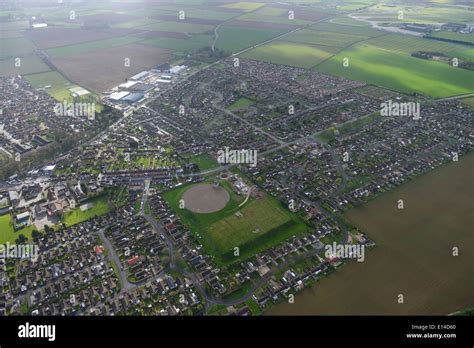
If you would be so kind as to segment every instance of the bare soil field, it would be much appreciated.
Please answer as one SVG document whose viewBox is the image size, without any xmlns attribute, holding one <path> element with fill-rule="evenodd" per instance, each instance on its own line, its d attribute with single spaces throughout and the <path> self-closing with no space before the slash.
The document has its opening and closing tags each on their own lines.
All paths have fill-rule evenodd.
<svg viewBox="0 0 474 348">
<path fill-rule="evenodd" d="M 113 29 L 102 29 L 100 30 L 94 29 L 62 28 L 44 28 L 46 29 L 28 31 L 26 35 L 40 48 L 43 49 L 58 47 L 76 44 L 90 41 L 94 41 L 109 38 L 135 34 L 142 32 L 142 30 L 126 29 L 117 28 Z"/>
<path fill-rule="evenodd" d="M 343 266 L 334 273 L 296 295 L 294 304 L 282 303 L 271 309 L 268 314 L 290 315 L 294 314 L 343 315 L 446 315 L 474 305 L 474 258 L 473 207 L 474 187 L 471 182 L 474 165 L 474 152 L 452 163 L 437 169 L 373 200 L 366 204 L 349 211 L 346 215 L 350 222 L 364 231 L 378 243 L 374 250 L 365 252 L 365 262 L 351 262 Z M 404 209 L 397 209 L 397 202 L 401 198 L 405 203 Z M 398 303 L 398 294 L 404 295 L 404 303 Z M 453 247 L 458 248 L 458 256 L 453 255 Z"/>
<path fill-rule="evenodd" d="M 137 44 L 130 44 L 122 46 L 92 51 L 85 53 L 63 57 L 59 57 L 52 60 L 52 63 L 72 81 L 86 88 L 96 92 L 102 92 L 115 86 L 123 82 L 128 78 L 144 70 L 146 70 L 167 62 L 170 56 L 169 50 L 152 46 Z M 126 58 L 130 59 L 130 67 L 125 67 L 124 63 Z"/>
<path fill-rule="evenodd" d="M 216 212 L 224 208 L 230 199 L 230 196 L 226 189 L 219 187 L 215 187 L 210 184 L 200 184 L 192 187 L 185 192 L 182 197 L 185 208 L 195 213 L 211 213 Z"/>
</svg>

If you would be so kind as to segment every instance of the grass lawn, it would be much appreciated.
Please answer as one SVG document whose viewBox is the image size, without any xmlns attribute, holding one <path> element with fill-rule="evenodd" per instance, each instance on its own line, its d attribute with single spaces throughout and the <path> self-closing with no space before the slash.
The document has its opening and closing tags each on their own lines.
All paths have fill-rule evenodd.
<svg viewBox="0 0 474 348">
<path fill-rule="evenodd" d="M 206 153 L 198 155 L 192 156 L 188 159 L 189 163 L 193 163 L 199 166 L 199 168 L 201 171 L 213 168 L 219 166 L 215 158 L 214 158 L 210 155 Z"/>
<path fill-rule="evenodd" d="M 31 237 L 31 232 L 36 228 L 33 226 L 28 226 L 18 231 L 14 231 L 13 226 L 13 218 L 9 213 L 4 215 L 0 216 L 0 244 L 4 244 L 7 242 L 11 243 L 15 243 L 15 241 L 19 236 L 21 234 L 28 238 L 28 242 L 31 242 L 32 238 Z"/>
<path fill-rule="evenodd" d="M 296 43 L 286 42 L 273 42 L 266 45 L 260 46 L 250 51 L 246 52 L 241 56 L 244 58 L 263 61 L 273 63 L 305 68 L 310 68 L 331 57 L 333 53 L 329 52 L 328 48 L 323 47 L 319 47 Z"/>
<path fill-rule="evenodd" d="M 107 193 L 103 195 L 89 199 L 80 205 L 91 203 L 95 205 L 92 208 L 85 211 L 81 211 L 80 206 L 69 212 L 64 215 L 63 219 L 63 223 L 67 226 L 71 226 L 88 220 L 95 217 L 107 214 L 111 209 L 111 205 L 109 202 Z"/>
<path fill-rule="evenodd" d="M 233 103 L 226 108 L 229 110 L 237 110 L 246 108 L 256 103 L 252 100 L 245 97 L 241 97 Z"/>
<path fill-rule="evenodd" d="M 468 106 L 472 109 L 474 110 L 474 97 L 470 97 L 466 98 L 459 100 L 464 104 Z"/>
<path fill-rule="evenodd" d="M 373 122 L 380 117 L 380 113 L 376 113 L 370 114 L 359 118 L 342 123 L 334 127 L 329 128 L 315 134 L 314 137 L 317 140 L 324 143 L 328 143 L 336 137 L 335 132 L 337 129 L 340 135 L 342 135 L 356 129 L 359 129 Z"/>
<path fill-rule="evenodd" d="M 227 189 L 230 195 L 230 199 L 225 208 L 218 212 L 207 214 L 196 214 L 184 209 L 179 209 L 179 201 L 182 195 L 191 185 L 185 185 L 174 189 L 163 194 L 164 198 L 197 237 L 205 248 L 206 252 L 215 257 L 215 261 L 219 264 L 230 264 L 252 256 L 290 237 L 307 229 L 306 224 L 280 204 L 277 200 L 268 195 L 258 200 L 252 199 L 239 209 L 239 204 L 243 201 L 242 197 L 233 192 L 228 182 L 222 182 L 222 186 Z M 240 256 L 234 256 L 234 247 L 239 247 Z M 235 216 L 240 211 L 241 217 Z"/>
<path fill-rule="evenodd" d="M 321 72 L 340 76 L 381 86 L 398 91 L 408 93 L 415 92 L 438 98 L 470 93 L 474 92 L 474 71 L 453 67 L 445 63 L 420 59 L 413 57 L 408 54 L 380 48 L 363 43 L 342 52 L 314 68 Z M 343 67 L 343 58 L 349 58 L 349 67 Z"/>
</svg>

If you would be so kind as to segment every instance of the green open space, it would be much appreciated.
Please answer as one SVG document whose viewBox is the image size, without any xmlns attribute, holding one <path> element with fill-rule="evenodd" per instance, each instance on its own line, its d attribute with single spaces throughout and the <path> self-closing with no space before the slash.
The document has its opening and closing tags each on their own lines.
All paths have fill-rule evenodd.
<svg viewBox="0 0 474 348">
<path fill-rule="evenodd" d="M 184 192 L 193 185 L 185 185 L 171 190 L 163 194 L 164 198 L 197 237 L 208 253 L 214 257 L 216 262 L 220 264 L 230 264 L 249 257 L 287 239 L 293 235 L 307 230 L 306 224 L 280 204 L 277 200 L 268 195 L 260 199 L 250 199 L 243 206 L 239 207 L 244 198 L 234 193 L 229 182 L 222 182 L 222 186 L 230 193 L 230 199 L 225 208 L 218 212 L 206 214 L 197 214 L 185 209 L 179 209 L 179 202 Z M 234 255 L 234 247 L 239 247 L 239 256 Z"/>
<path fill-rule="evenodd" d="M 141 43 L 182 52 L 191 52 L 199 49 L 205 47 L 210 46 L 212 39 L 212 35 L 207 35 L 202 34 L 198 35 L 193 35 L 192 37 L 185 39 L 169 38 L 163 37 L 146 39 Z"/>
<path fill-rule="evenodd" d="M 218 39 L 216 43 L 216 47 L 225 51 L 234 53 L 255 45 L 264 42 L 280 35 L 286 32 L 285 30 L 277 29 L 264 29 L 248 27 L 230 26 L 225 25 L 220 27 L 218 30 Z"/>
<path fill-rule="evenodd" d="M 0 76 L 4 76 L 23 75 L 42 72 L 50 71 L 50 69 L 37 55 L 33 54 L 28 56 L 18 57 L 20 60 L 15 59 L 17 58 L 12 58 L 0 60 Z"/>
<path fill-rule="evenodd" d="M 353 43 L 360 41 L 365 40 L 369 38 L 368 36 L 359 36 L 350 34 L 350 31 L 346 34 L 334 32 L 330 32 L 310 30 L 305 29 L 290 34 L 281 39 L 286 41 L 303 43 L 315 45 L 319 45 L 339 47 L 345 47 Z"/>
<path fill-rule="evenodd" d="M 317 133 L 314 136 L 315 139 L 323 143 L 327 143 L 336 138 L 336 130 L 338 135 L 342 135 L 361 128 L 375 121 L 380 117 L 380 113 L 378 112 L 376 113 L 370 114 L 356 119 L 345 122 Z"/>
<path fill-rule="evenodd" d="M 405 53 L 381 48 L 364 43 L 355 45 L 343 51 L 316 67 L 318 71 L 365 82 L 402 92 L 411 93 L 415 92 L 438 98 L 471 93 L 474 92 L 474 71 L 454 67 L 446 63 L 415 58 Z M 344 58 L 348 58 L 349 66 L 343 67 Z"/>
<path fill-rule="evenodd" d="M 271 63 L 280 64 L 304 68 L 310 68 L 318 64 L 331 57 L 334 53 L 334 48 L 323 46 L 312 46 L 304 44 L 285 42 L 274 42 L 267 44 L 246 52 L 241 55 L 244 58 L 269 62 Z"/>
<path fill-rule="evenodd" d="M 214 157 L 213 157 L 209 154 L 205 153 L 197 155 L 194 155 L 186 159 L 190 163 L 192 163 L 198 165 L 200 171 L 201 171 L 217 167 L 219 165 Z"/>
<path fill-rule="evenodd" d="M 9 214 L 0 215 L 0 244 L 11 243 L 15 243 L 15 240 L 22 234 L 27 238 L 30 243 L 32 239 L 31 236 L 32 231 L 36 228 L 33 225 L 25 227 L 17 231 L 14 230 L 13 225 L 13 216 Z"/>
<path fill-rule="evenodd" d="M 57 47 L 46 50 L 49 56 L 53 58 L 56 57 L 60 57 L 82 53 L 99 49 L 108 48 L 125 45 L 135 42 L 143 40 L 143 38 L 136 37 L 130 36 L 122 36 L 108 39 L 93 41 L 72 45 Z"/>
<path fill-rule="evenodd" d="M 112 208 L 112 206 L 110 202 L 107 194 L 102 194 L 102 195 L 88 199 L 82 203 L 77 207 L 71 211 L 66 213 L 62 220 L 62 221 L 66 226 L 70 226 L 89 220 L 89 219 L 107 214 Z M 81 210 L 80 206 L 87 204 L 94 204 L 91 208 L 84 211 Z"/>
<path fill-rule="evenodd" d="M 251 99 L 245 97 L 241 97 L 238 99 L 233 103 L 227 107 L 227 109 L 233 111 L 235 110 L 244 109 L 250 106 L 255 104 L 255 101 Z"/>
</svg>

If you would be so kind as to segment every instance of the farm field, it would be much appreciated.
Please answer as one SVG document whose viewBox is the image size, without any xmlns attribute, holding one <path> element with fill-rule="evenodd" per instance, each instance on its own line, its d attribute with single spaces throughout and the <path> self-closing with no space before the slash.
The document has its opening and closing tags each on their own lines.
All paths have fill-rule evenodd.
<svg viewBox="0 0 474 348">
<path fill-rule="evenodd" d="M 34 51 L 34 47 L 31 42 L 27 39 L 23 37 L 13 38 L 4 38 L 0 31 L 0 59 L 21 57 L 25 55 L 29 55 Z"/>
<path fill-rule="evenodd" d="M 350 262 L 339 269 L 337 273 L 321 280 L 296 296 L 294 304 L 282 303 L 270 310 L 268 314 L 333 315 L 445 315 L 473 306 L 474 280 L 474 265 L 471 261 L 474 257 L 474 251 L 470 246 L 474 244 L 472 205 L 473 188 L 472 184 L 472 169 L 474 165 L 474 153 L 470 153 L 456 162 L 444 166 L 390 192 L 385 194 L 362 206 L 349 211 L 346 216 L 352 224 L 368 234 L 377 244 L 376 248 L 365 253 L 365 262 Z M 405 209 L 397 210 L 397 199 L 404 199 Z M 464 251 L 456 257 L 452 255 L 454 245 Z M 404 294 L 404 304 L 397 302 L 397 294 Z"/>
<path fill-rule="evenodd" d="M 455 68 L 450 65 L 441 62 L 431 61 L 415 58 L 400 52 L 385 49 L 364 43 L 343 51 L 315 68 L 318 71 L 378 85 L 399 91 L 409 93 L 416 92 L 438 98 L 447 97 L 456 95 L 472 93 L 474 89 L 474 72 L 459 68 Z M 343 67 L 343 58 L 349 58 L 349 67 Z"/>
<path fill-rule="evenodd" d="M 244 58 L 264 61 L 272 63 L 292 66 L 304 68 L 310 68 L 333 56 L 339 49 L 326 46 L 314 46 L 289 42 L 279 41 L 277 42 L 273 42 L 256 48 L 241 55 Z"/>
<path fill-rule="evenodd" d="M 15 64 L 16 62 L 15 58 L 0 60 L 0 76 L 23 75 L 43 72 L 50 71 L 50 68 L 36 55 L 30 55 L 19 58 L 21 59 L 20 65 L 18 68 Z"/>
<path fill-rule="evenodd" d="M 70 55 L 79 54 L 99 49 L 111 48 L 128 44 L 143 40 L 144 39 L 132 36 L 122 36 L 124 37 L 119 37 L 101 40 L 87 42 L 78 44 L 52 48 L 45 50 L 50 58 L 62 57 Z"/>
<path fill-rule="evenodd" d="M 265 3 L 251 2 L 236 2 L 234 3 L 226 4 L 220 6 L 224 8 L 237 9 L 247 11 L 252 11 L 257 9 L 265 5 Z"/>
<path fill-rule="evenodd" d="M 154 46 L 168 49 L 184 53 L 193 51 L 210 45 L 212 38 L 210 35 L 195 35 L 187 39 L 183 39 L 164 37 L 150 38 L 143 41 L 140 43 Z"/>
<path fill-rule="evenodd" d="M 286 41 L 309 44 L 314 45 L 319 45 L 337 47 L 343 48 L 355 42 L 365 40 L 369 38 L 368 36 L 360 36 L 335 32 L 317 31 L 313 30 L 304 29 L 285 36 L 282 40 Z"/>
<path fill-rule="evenodd" d="M 187 184 L 162 194 L 164 198 L 202 243 L 207 252 L 215 257 L 216 261 L 221 264 L 229 264 L 243 259 L 268 248 L 297 233 L 303 232 L 307 229 L 306 225 L 294 215 L 288 211 L 277 201 L 272 197 L 268 195 L 261 199 L 252 199 L 239 209 L 239 205 L 244 199 L 232 191 L 229 183 L 223 181 L 222 186 L 230 193 L 230 199 L 225 208 L 218 212 L 206 214 L 196 214 L 184 209 L 179 209 L 179 202 L 184 192 L 192 186 Z M 234 256 L 234 247 L 239 247 L 241 256 Z M 239 217 L 234 214 L 239 213 L 243 215 Z"/>
<path fill-rule="evenodd" d="M 169 32 L 186 33 L 202 33 L 212 31 L 214 27 L 210 25 L 200 24 L 194 24 L 182 22 L 173 22 L 169 21 L 167 22 L 161 22 L 144 25 L 136 28 L 136 29 L 149 30 L 153 30 Z"/>
<path fill-rule="evenodd" d="M 470 44 L 474 44 L 474 35 L 458 33 L 443 31 L 441 32 L 436 32 L 431 34 L 430 37 L 441 39 L 450 40 L 469 43 Z"/>
<path fill-rule="evenodd" d="M 218 33 L 219 37 L 216 43 L 217 48 L 225 51 L 234 53 L 262 42 L 269 40 L 286 32 L 284 29 L 266 29 L 247 27 L 229 26 L 225 25 L 218 29 Z"/>
<path fill-rule="evenodd" d="M 76 54 L 72 56 L 52 59 L 53 63 L 72 81 L 85 88 L 92 91 L 99 92 L 112 88 L 131 76 L 144 70 L 152 68 L 169 60 L 170 56 L 170 51 L 166 49 L 134 43 L 132 44 L 104 49 L 95 50 L 91 52 Z M 127 69 L 124 69 L 124 59 L 128 57 L 133 64 Z M 108 63 L 99 65 L 95 62 L 106 62 Z"/>
</svg>

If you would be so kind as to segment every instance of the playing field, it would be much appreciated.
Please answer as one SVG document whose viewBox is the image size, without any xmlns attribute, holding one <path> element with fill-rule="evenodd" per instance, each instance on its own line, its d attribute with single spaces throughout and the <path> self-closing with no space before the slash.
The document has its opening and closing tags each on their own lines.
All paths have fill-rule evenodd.
<svg viewBox="0 0 474 348">
<path fill-rule="evenodd" d="M 229 192 L 229 202 L 222 210 L 207 214 L 197 214 L 185 209 L 179 209 L 179 201 L 183 195 L 192 185 L 187 185 L 176 188 L 163 194 L 164 198 L 176 212 L 181 219 L 191 230 L 203 245 L 207 253 L 214 256 L 216 261 L 221 264 L 229 264 L 247 258 L 276 244 L 298 233 L 305 231 L 307 227 L 301 220 L 286 209 L 276 200 L 268 195 L 260 199 L 251 199 L 241 207 L 238 207 L 245 199 L 233 192 L 228 182 L 221 182 L 222 187 Z M 234 247 L 239 247 L 239 256 L 234 255 Z"/>
<path fill-rule="evenodd" d="M 227 109 L 232 111 L 246 108 L 256 103 L 254 102 L 256 101 L 243 97 L 241 97 L 233 103 L 227 107 Z"/>
</svg>

